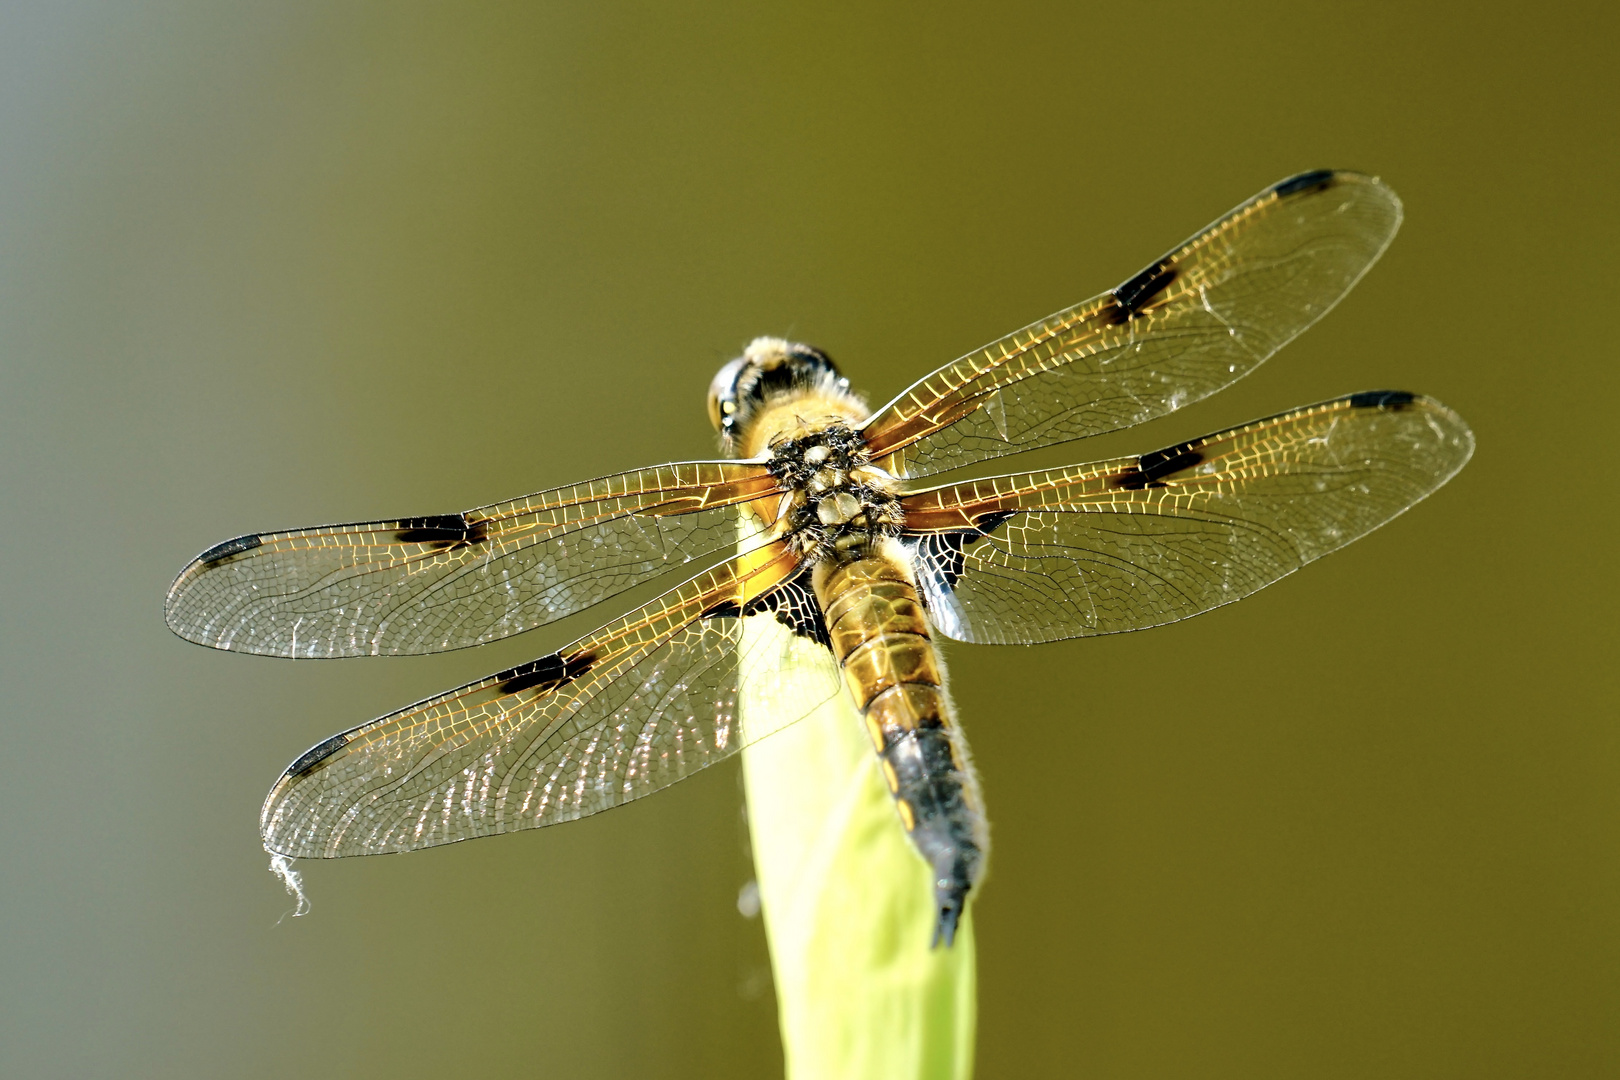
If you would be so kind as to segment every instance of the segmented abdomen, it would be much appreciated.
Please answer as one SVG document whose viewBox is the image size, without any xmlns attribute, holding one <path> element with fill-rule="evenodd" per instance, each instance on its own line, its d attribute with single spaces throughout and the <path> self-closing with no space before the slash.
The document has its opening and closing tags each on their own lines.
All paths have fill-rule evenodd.
<svg viewBox="0 0 1620 1080">
<path fill-rule="evenodd" d="M 924 612 L 909 574 L 896 560 L 881 553 L 871 553 L 849 563 L 818 566 L 814 582 L 832 644 L 849 689 L 864 716 L 887 783 L 912 842 L 932 868 L 939 911 L 935 942 L 951 943 L 967 894 L 978 878 L 987 845 L 975 779 L 960 734 L 954 723 Z"/>
</svg>

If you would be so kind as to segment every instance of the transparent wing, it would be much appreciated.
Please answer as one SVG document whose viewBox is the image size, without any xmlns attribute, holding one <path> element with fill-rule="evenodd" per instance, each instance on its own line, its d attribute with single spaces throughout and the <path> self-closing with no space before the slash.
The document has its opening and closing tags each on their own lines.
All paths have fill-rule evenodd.
<svg viewBox="0 0 1620 1080">
<path fill-rule="evenodd" d="M 226 650 L 287 657 L 328 657 L 429 653 L 475 645 L 525 631 L 583 609 L 685 562 L 731 549 L 738 543 L 737 504 L 777 494 L 777 482 L 757 463 L 699 462 L 667 465 L 605 477 L 458 514 L 322 527 L 239 537 L 206 551 L 183 570 L 169 590 L 165 615 L 171 630 L 188 640 Z M 762 516 L 753 515 L 752 536 L 763 530 Z"/>
<path fill-rule="evenodd" d="M 667 786 L 806 715 L 842 688 L 832 652 L 805 633 L 744 635 L 743 624 L 761 618 L 793 627 L 808 596 L 793 555 L 778 543 L 690 580 L 636 612 L 548 656 L 433 698 L 326 740 L 295 760 L 272 789 L 261 813 L 261 830 L 268 849 L 292 857 L 333 857 L 409 850 L 566 821 L 608 809 Z M 802 712 L 739 718 L 737 704 L 740 681 L 768 677 L 786 657 L 784 641 L 797 650 Z"/>
<path fill-rule="evenodd" d="M 1148 454 L 1067 469 L 1007 476 L 920 492 L 904 499 L 920 585 L 932 622 L 948 637 L 983 643 L 1030 643 L 1144 628 L 1178 620 L 1239 599 L 1378 527 L 1443 485 L 1472 454 L 1473 436 L 1461 418 L 1436 401 L 1400 392 L 1374 391 L 1321 403 Z"/>
<path fill-rule="evenodd" d="M 1377 179 L 1350 172 L 1317 171 L 1287 179 L 1249 200 L 1114 290 L 1024 328 L 927 376 L 880 410 L 864 426 L 869 446 L 894 474 L 918 478 L 979 461 L 1134 425 L 1196 401 L 1239 379 L 1328 312 L 1379 257 L 1396 232 L 1402 217 L 1400 199 Z"/>
</svg>

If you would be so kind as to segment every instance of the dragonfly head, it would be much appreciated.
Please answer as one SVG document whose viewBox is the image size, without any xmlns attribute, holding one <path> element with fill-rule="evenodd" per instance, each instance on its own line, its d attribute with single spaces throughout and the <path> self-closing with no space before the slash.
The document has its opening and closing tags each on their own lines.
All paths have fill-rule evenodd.
<svg viewBox="0 0 1620 1080">
<path fill-rule="evenodd" d="M 850 401 L 849 384 L 826 353 L 810 346 L 770 337 L 754 338 L 741 355 L 723 366 L 710 384 L 707 413 L 728 451 L 763 440 L 747 438 L 756 420 L 774 404 L 782 399 L 827 398 L 839 402 Z"/>
</svg>

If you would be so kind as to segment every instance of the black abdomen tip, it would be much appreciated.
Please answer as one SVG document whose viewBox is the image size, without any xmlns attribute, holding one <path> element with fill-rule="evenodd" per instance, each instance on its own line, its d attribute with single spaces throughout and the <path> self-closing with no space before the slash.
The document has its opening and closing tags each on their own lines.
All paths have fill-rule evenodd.
<svg viewBox="0 0 1620 1080">
<path fill-rule="evenodd" d="M 939 908 L 934 937 L 931 946 L 936 948 L 942 945 L 949 949 L 953 944 L 955 935 L 964 907 L 963 898 L 959 896 L 951 899 L 942 899 Z"/>
</svg>

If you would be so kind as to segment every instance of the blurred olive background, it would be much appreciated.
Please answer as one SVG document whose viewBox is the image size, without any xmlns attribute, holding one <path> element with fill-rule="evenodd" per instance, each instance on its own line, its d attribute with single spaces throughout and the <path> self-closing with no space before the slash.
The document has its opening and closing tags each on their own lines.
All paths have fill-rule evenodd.
<svg viewBox="0 0 1620 1080">
<path fill-rule="evenodd" d="M 977 754 L 996 834 L 992 874 L 978 906 L 982 1077 L 1602 1077 L 1620 1070 L 1615 643 L 1616 21 L 1611 5 L 1046 4 L 1026 6 L 11 3 L 0 9 L 0 465 L 5 531 L 0 789 L 0 1073 L 17 1077 L 772 1076 L 782 1069 L 762 929 L 735 905 L 751 867 L 734 763 L 631 807 L 567 827 L 399 857 L 302 866 L 315 907 L 295 921 L 256 838 L 259 801 L 285 763 L 333 731 L 555 647 L 598 617 L 445 658 L 289 663 L 209 652 L 169 636 L 160 605 L 171 576 L 199 549 L 248 530 L 459 509 L 622 468 L 714 453 L 701 402 L 711 371 L 759 332 L 821 344 L 877 402 L 967 349 L 1115 283 L 1262 186 L 1307 167 L 1348 166 L 1382 174 L 1406 200 L 1407 225 L 1383 261 L 1331 317 L 1242 384 L 1149 428 L 1049 454 L 1041 462 L 1142 450 L 1346 391 L 1393 386 L 1437 395 L 1472 421 L 1480 449 L 1458 479 L 1394 525 L 1245 603 L 1151 633 L 1025 649 L 949 648 L 954 693 Z"/>
</svg>

